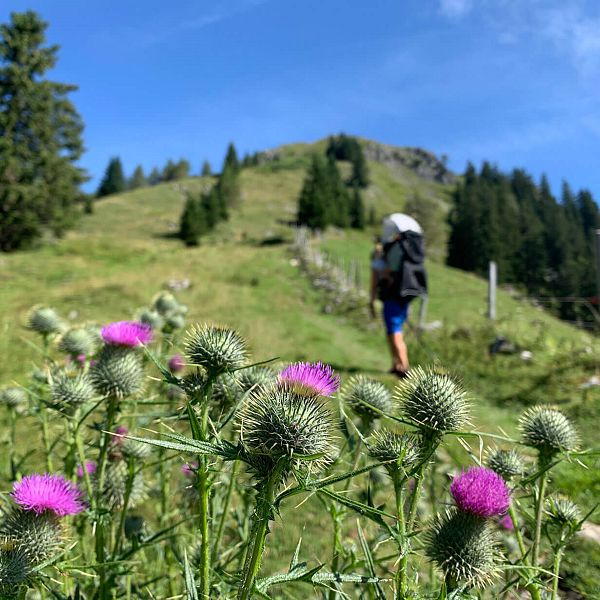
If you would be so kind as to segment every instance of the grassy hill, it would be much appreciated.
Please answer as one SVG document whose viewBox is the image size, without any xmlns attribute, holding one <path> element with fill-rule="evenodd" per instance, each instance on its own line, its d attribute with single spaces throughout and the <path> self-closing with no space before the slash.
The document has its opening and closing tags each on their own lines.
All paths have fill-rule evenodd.
<svg viewBox="0 0 600 600">
<path fill-rule="evenodd" d="M 0 383 L 24 382 L 36 358 L 35 351 L 25 340 L 32 337 L 22 328 L 26 313 L 33 304 L 48 304 L 73 321 L 103 322 L 129 318 L 170 280 L 190 279 L 191 286 L 177 295 L 189 308 L 189 322 L 218 321 L 234 326 L 247 338 L 257 361 L 277 356 L 284 360 L 321 360 L 332 364 L 343 373 L 362 371 L 393 384 L 387 373 L 388 360 L 381 328 L 359 316 L 323 312 L 321 295 L 292 262 L 288 243 L 272 243 L 293 239 L 285 222 L 293 218 L 309 154 L 324 143 L 288 145 L 277 150 L 276 157 L 241 172 L 242 202 L 230 218 L 196 248 L 186 248 L 174 237 L 186 190 L 195 191 L 212 184 L 211 178 L 197 178 L 145 188 L 98 201 L 94 214 L 83 218 L 79 227 L 64 239 L 32 251 L 0 257 Z M 408 339 L 413 364 L 437 362 L 462 377 L 474 398 L 476 407 L 473 421 L 478 430 L 515 432 L 518 415 L 525 406 L 538 402 L 557 403 L 578 421 L 584 444 L 595 444 L 595 421 L 600 415 L 600 395 L 597 388 L 582 389 L 582 385 L 598 370 L 598 341 L 500 290 L 497 322 L 489 323 L 485 317 L 486 282 L 433 261 L 429 265 L 431 289 L 427 321 L 441 321 L 440 327 L 420 336 L 409 330 Z M 381 163 L 369 161 L 372 183 L 365 194 L 367 206 L 373 206 L 379 216 L 402 207 L 411 194 L 419 193 L 447 206 L 449 186 L 421 178 L 414 169 L 400 165 L 393 169 Z M 332 256 L 359 260 L 366 281 L 370 246 L 374 230 L 362 232 L 326 232 L 321 244 Z M 561 490 L 572 493 L 586 507 L 600 494 L 600 480 L 595 459 L 588 460 L 589 469 L 562 469 Z M 487 346 L 500 334 L 533 353 L 527 362 L 517 355 L 488 357 Z"/>
</svg>

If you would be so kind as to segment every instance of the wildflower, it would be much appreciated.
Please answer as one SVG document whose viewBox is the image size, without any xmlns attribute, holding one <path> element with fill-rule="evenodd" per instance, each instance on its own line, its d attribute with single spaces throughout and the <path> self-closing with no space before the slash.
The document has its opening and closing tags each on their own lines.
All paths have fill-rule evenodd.
<svg viewBox="0 0 600 600">
<path fill-rule="evenodd" d="M 270 367 L 264 366 L 251 366 L 253 367 L 244 368 L 233 373 L 224 373 L 216 378 L 213 388 L 212 398 L 221 408 L 228 407 L 237 401 L 242 399 L 244 395 L 252 389 L 259 386 L 265 387 L 275 382 L 277 378 L 276 374 Z"/>
<path fill-rule="evenodd" d="M 185 362 L 183 358 L 180 354 L 176 354 L 170 358 L 168 362 L 168 366 L 169 370 L 173 373 L 177 373 L 182 371 L 185 367 Z"/>
<path fill-rule="evenodd" d="M 150 326 L 153 330 L 157 331 L 162 329 L 164 322 L 163 318 L 160 313 L 155 310 L 147 309 L 139 313 L 138 320 L 143 324 Z"/>
<path fill-rule="evenodd" d="M 196 474 L 195 473 L 199 466 L 197 462 L 192 462 L 191 464 L 185 463 L 181 468 L 181 473 L 186 477 L 192 477 Z"/>
<path fill-rule="evenodd" d="M 149 343 L 152 339 L 152 330 L 150 326 L 139 322 L 129 321 L 121 321 L 112 323 L 102 328 L 101 333 L 102 338 L 107 344 L 120 346 L 133 347 Z"/>
<path fill-rule="evenodd" d="M 368 440 L 368 451 L 369 455 L 383 463 L 390 475 L 398 474 L 405 475 L 414 467 L 418 464 L 420 455 L 420 448 L 415 437 L 407 434 L 401 434 L 392 432 L 384 429 L 373 433 Z"/>
<path fill-rule="evenodd" d="M 547 506 L 546 511 L 549 517 L 549 520 L 555 524 L 564 525 L 577 525 L 581 519 L 581 513 L 578 506 L 568 498 L 564 496 L 558 496 L 550 496 L 546 501 Z"/>
<path fill-rule="evenodd" d="M 454 509 L 449 511 L 445 515 L 434 518 L 431 528 L 427 533 L 426 550 L 429 559 L 436 563 L 450 581 L 464 582 L 468 585 L 476 587 L 485 587 L 498 573 L 498 561 L 497 542 L 488 522 L 472 514 L 463 512 Z"/>
<path fill-rule="evenodd" d="M 6 387 L 0 390 L 0 403 L 18 412 L 22 412 L 27 405 L 28 397 L 26 392 L 22 388 L 16 387 Z"/>
<path fill-rule="evenodd" d="M 97 464 L 93 461 L 89 461 L 85 463 L 85 471 L 88 475 L 92 475 L 96 472 L 97 468 Z M 76 474 L 78 478 L 84 478 L 84 472 L 83 465 L 79 464 L 76 469 Z"/>
<path fill-rule="evenodd" d="M 59 475 L 41 474 L 34 474 L 23 477 L 21 481 L 14 483 L 11 495 L 15 502 L 25 510 L 39 514 L 49 511 L 58 517 L 76 514 L 84 510 L 84 505 L 80 502 L 81 492 L 74 484 Z"/>
<path fill-rule="evenodd" d="M 500 527 L 508 531 L 513 531 L 514 529 L 514 525 L 511 516 L 507 514 L 505 515 L 499 519 L 498 523 Z"/>
<path fill-rule="evenodd" d="M 352 409 L 357 415 L 370 420 L 377 418 L 382 413 L 388 412 L 392 406 L 392 400 L 390 392 L 383 384 L 379 382 L 361 375 L 352 377 L 342 389 L 342 396 L 344 400 Z"/>
<path fill-rule="evenodd" d="M 340 381 L 339 376 L 335 374 L 331 367 L 320 362 L 314 363 L 298 362 L 290 365 L 280 372 L 278 379 L 279 384 L 284 388 L 292 390 L 302 395 L 317 396 L 330 396 L 339 390 Z"/>
<path fill-rule="evenodd" d="M 573 451 L 577 446 L 577 432 L 568 418 L 561 411 L 543 406 L 537 406 L 525 411 L 520 420 L 523 444 L 537 449 L 546 458 L 550 458 L 561 451 Z"/>
<path fill-rule="evenodd" d="M 144 381 L 144 372 L 141 357 L 126 346 L 106 345 L 101 351 L 96 363 L 90 366 L 89 375 L 96 390 L 103 395 L 112 395 L 118 397 L 133 395 L 141 391 Z"/>
<path fill-rule="evenodd" d="M 33 330 L 43 335 L 46 335 L 60 332 L 64 327 L 63 321 L 52 308 L 40 306 L 41 307 L 34 307 L 30 312 L 28 318 L 28 327 Z"/>
<path fill-rule="evenodd" d="M 450 491 L 458 507 L 462 511 L 482 517 L 489 517 L 504 514 L 508 508 L 510 503 L 509 491 L 503 479 L 493 471 L 484 467 L 472 467 L 454 479 L 450 487 Z"/>
<path fill-rule="evenodd" d="M 207 370 L 210 375 L 215 376 L 227 371 L 231 371 L 240 368 L 244 363 L 248 354 L 245 340 L 235 331 L 225 327 L 207 325 L 197 326 L 188 331 L 185 345 L 186 353 L 191 364 L 202 367 Z"/>
<path fill-rule="evenodd" d="M 59 408 L 66 410 L 72 410 L 84 404 L 93 398 L 94 394 L 94 388 L 88 376 L 80 372 L 77 376 L 72 377 L 64 373 L 60 374 L 52 381 L 51 388 L 51 395 L 54 402 Z"/>
<path fill-rule="evenodd" d="M 428 432 L 442 433 L 448 431 L 458 430 L 468 422 L 469 405 L 467 401 L 465 391 L 447 374 L 437 372 L 431 368 L 426 370 L 419 367 L 411 370 L 410 375 L 396 387 L 396 397 L 406 418 L 413 422 L 417 427 Z"/>
<path fill-rule="evenodd" d="M 95 353 L 98 341 L 97 333 L 95 333 L 88 327 L 78 327 L 67 330 L 61 337 L 58 343 L 59 350 L 65 352 L 71 356 L 79 358 L 80 354 L 84 356 L 83 362 L 85 359 L 85 355 L 92 355 Z"/>
</svg>

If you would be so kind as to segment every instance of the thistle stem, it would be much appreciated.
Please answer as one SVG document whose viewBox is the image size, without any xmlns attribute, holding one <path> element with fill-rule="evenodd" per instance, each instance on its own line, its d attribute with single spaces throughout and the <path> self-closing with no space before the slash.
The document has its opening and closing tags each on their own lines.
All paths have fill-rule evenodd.
<svg viewBox="0 0 600 600">
<path fill-rule="evenodd" d="M 53 473 L 53 465 L 51 455 L 51 447 L 49 437 L 48 429 L 47 410 L 45 406 L 41 405 L 40 408 L 40 414 L 42 434 L 43 441 L 46 457 L 46 466 L 48 473 Z"/>
<path fill-rule="evenodd" d="M 213 548 L 212 561 L 215 562 L 219 554 L 220 546 L 228 514 L 232 496 L 236 481 L 236 478 L 239 466 L 239 461 L 233 461 L 229 482 L 225 497 L 223 502 L 223 506 L 213 544 Z"/>
<path fill-rule="evenodd" d="M 333 540 L 332 572 L 334 573 L 338 572 L 340 555 L 342 551 L 341 530 L 341 520 L 343 512 L 338 511 L 338 506 L 334 503 L 332 503 L 330 509 L 330 513 L 333 523 Z M 336 590 L 331 589 L 328 596 L 328 600 L 335 600 L 338 595 Z"/>
<path fill-rule="evenodd" d="M 122 542 L 124 535 L 125 524 L 126 516 L 135 476 L 135 465 L 133 457 L 128 457 L 128 474 L 127 478 L 123 504 L 114 545 L 113 557 L 116 558 L 122 547 Z"/>
<path fill-rule="evenodd" d="M 256 507 L 254 515 L 254 520 L 249 542 L 249 548 L 244 566 L 242 583 L 238 592 L 237 600 L 248 600 L 252 596 L 255 580 L 259 572 L 265 545 L 265 539 L 268 532 L 268 525 L 272 515 L 273 505 L 276 493 L 282 481 L 286 461 L 280 459 L 260 488 L 256 502 Z"/>
<path fill-rule="evenodd" d="M 16 431 L 17 415 L 15 409 L 9 411 L 10 419 L 10 433 L 8 455 L 8 481 L 14 481 L 17 475 L 16 472 L 15 449 L 16 437 Z"/>
<path fill-rule="evenodd" d="M 556 551 L 554 558 L 553 569 L 553 583 L 551 600 L 558 600 L 558 590 L 560 566 L 564 549 L 565 548 L 561 547 Z"/>
<path fill-rule="evenodd" d="M 532 549 L 532 558 L 531 562 L 532 566 L 537 566 L 538 563 L 541 537 L 541 531 L 543 511 L 544 501 L 547 479 L 544 471 L 540 479 L 539 488 L 536 500 L 536 513 L 535 530 Z M 543 467 L 544 463 L 540 461 L 540 466 Z"/>
<path fill-rule="evenodd" d="M 528 564 L 528 559 L 526 555 L 526 550 L 523 539 L 521 534 L 517 517 L 513 504 L 511 503 L 509 506 L 508 513 L 511 519 L 513 526 L 513 528 L 522 558 L 525 564 Z"/>
<path fill-rule="evenodd" d="M 404 484 L 406 480 L 397 473 L 395 473 L 393 479 L 396 507 L 396 514 L 398 522 L 398 532 L 403 539 L 406 533 L 405 527 L 404 510 Z M 407 563 L 402 556 L 399 562 L 398 568 L 395 575 L 396 597 L 398 599 L 402 598 L 406 592 L 406 571 Z"/>
</svg>

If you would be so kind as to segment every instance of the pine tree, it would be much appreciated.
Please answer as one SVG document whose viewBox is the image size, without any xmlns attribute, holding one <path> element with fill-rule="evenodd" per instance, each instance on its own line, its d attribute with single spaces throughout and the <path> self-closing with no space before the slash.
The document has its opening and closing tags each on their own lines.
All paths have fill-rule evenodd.
<svg viewBox="0 0 600 600">
<path fill-rule="evenodd" d="M 148 183 L 151 187 L 152 186 L 159 184 L 161 181 L 161 174 L 158 168 L 157 167 L 153 167 L 148 177 Z"/>
<path fill-rule="evenodd" d="M 171 181 L 175 179 L 175 174 L 176 166 L 173 160 L 169 159 L 163 169 L 161 175 L 161 181 L 168 182 L 166 181 Z"/>
<path fill-rule="evenodd" d="M 353 228 L 362 230 L 365 226 L 365 212 L 362 197 L 358 185 L 355 185 L 353 191 L 349 210 L 350 222 L 350 226 Z"/>
<path fill-rule="evenodd" d="M 109 161 L 106 171 L 97 191 L 97 197 L 103 197 L 112 194 L 116 194 L 125 191 L 127 186 L 121 162 L 119 157 L 112 157 Z"/>
<path fill-rule="evenodd" d="M 137 165 L 129 181 L 129 185 L 128 186 L 130 190 L 132 190 L 146 186 L 147 184 L 146 178 L 143 171 L 143 167 L 141 165 Z"/>
<path fill-rule="evenodd" d="M 46 80 L 43 75 L 56 64 L 58 46 L 44 47 L 47 24 L 33 11 L 12 14 L 10 23 L 0 26 L 0 250 L 9 251 L 28 246 L 47 229 L 60 236 L 74 222 L 80 185 L 85 179 L 84 172 L 75 165 L 83 151 L 81 136 L 83 128 L 82 121 L 67 96 L 77 87 Z"/>
<path fill-rule="evenodd" d="M 195 246 L 199 244 L 199 239 L 208 229 L 207 217 L 201 201 L 192 194 L 188 194 L 182 215 L 181 214 L 179 236 L 187 246 Z"/>
<path fill-rule="evenodd" d="M 203 163 L 201 171 L 201 176 L 210 176 L 212 175 L 212 171 L 210 163 L 207 159 Z"/>
<path fill-rule="evenodd" d="M 331 158 L 327 161 L 327 178 L 324 191 L 325 195 L 328 199 L 326 206 L 326 223 L 332 225 L 342 228 L 347 228 L 350 224 L 350 196 L 337 167 L 336 161 Z"/>
<path fill-rule="evenodd" d="M 331 204 L 329 177 L 327 171 L 327 162 L 319 155 L 315 154 L 312 159 L 303 184 L 298 201 L 297 218 L 298 223 L 306 226 L 312 229 L 323 229 L 329 224 L 328 217 L 329 208 Z"/>
<path fill-rule="evenodd" d="M 222 203 L 227 208 L 236 206 L 240 202 L 241 192 L 239 184 L 238 173 L 231 167 L 226 166 L 219 177 L 216 187 Z"/>
<path fill-rule="evenodd" d="M 229 168 L 236 174 L 240 172 L 241 166 L 238 157 L 237 152 L 233 143 L 230 143 L 228 147 L 224 163 L 222 172 Z"/>
<path fill-rule="evenodd" d="M 190 168 L 190 163 L 185 159 L 180 159 L 174 166 L 172 172 L 172 179 L 175 180 L 181 179 L 189 177 Z"/>
<path fill-rule="evenodd" d="M 363 188 L 367 187 L 369 183 L 369 176 L 367 163 L 361 147 L 357 141 L 356 146 L 356 150 L 352 159 L 352 173 L 350 179 L 350 183 L 353 185 L 357 185 Z"/>
</svg>

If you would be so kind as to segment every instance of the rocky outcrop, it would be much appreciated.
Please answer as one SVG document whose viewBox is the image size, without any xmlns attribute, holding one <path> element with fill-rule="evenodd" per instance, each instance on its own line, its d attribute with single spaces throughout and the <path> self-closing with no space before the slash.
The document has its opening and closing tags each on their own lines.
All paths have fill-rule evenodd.
<svg viewBox="0 0 600 600">
<path fill-rule="evenodd" d="M 455 174 L 448 170 L 443 161 L 439 159 L 432 153 L 419 148 L 390 146 L 367 140 L 362 142 L 364 152 L 367 159 L 384 164 L 392 171 L 402 168 L 407 168 L 413 171 L 420 177 L 426 180 L 438 183 L 447 184 L 453 183 L 456 178 Z"/>
</svg>

